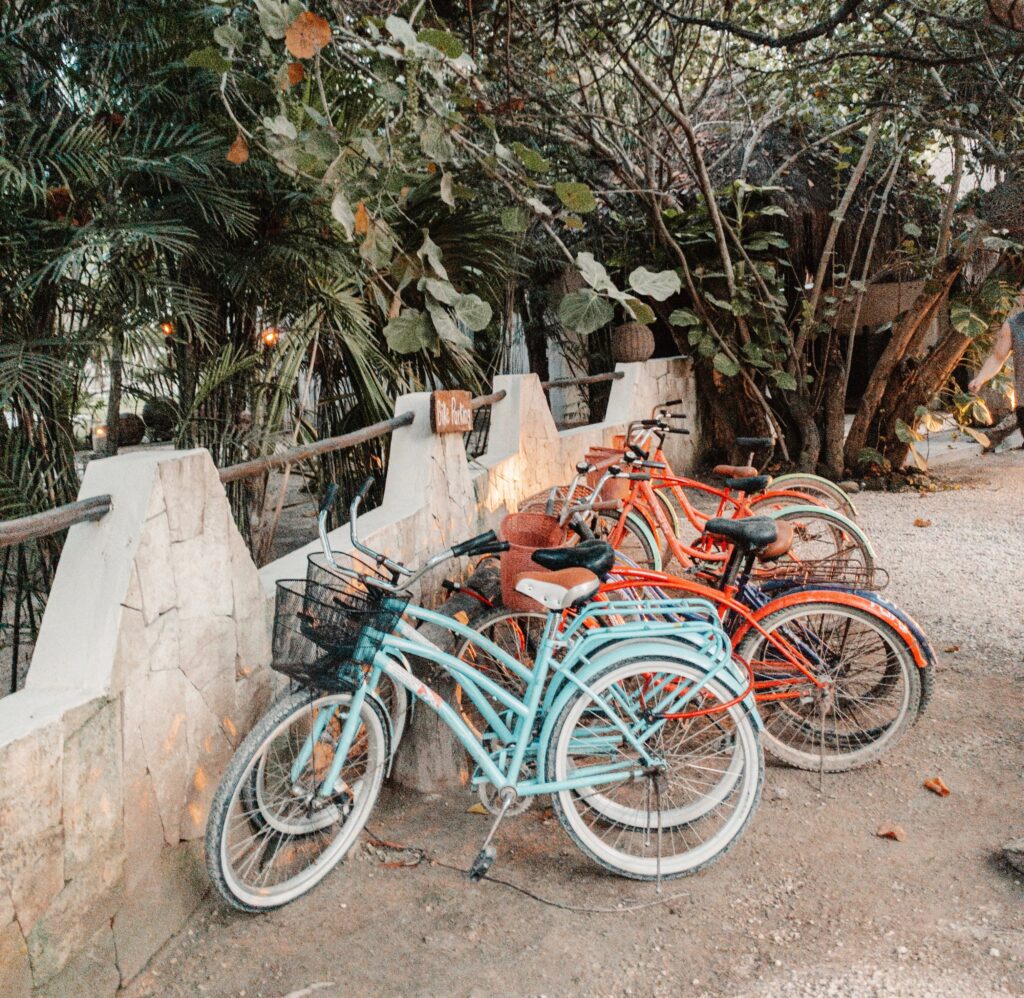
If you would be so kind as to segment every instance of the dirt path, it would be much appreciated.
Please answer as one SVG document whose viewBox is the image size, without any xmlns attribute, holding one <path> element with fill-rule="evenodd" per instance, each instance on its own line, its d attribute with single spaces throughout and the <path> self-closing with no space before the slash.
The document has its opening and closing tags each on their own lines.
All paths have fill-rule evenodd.
<svg viewBox="0 0 1024 998">
<path fill-rule="evenodd" d="M 936 695 L 927 715 L 883 762 L 857 772 L 827 777 L 820 793 L 817 775 L 769 766 L 763 802 L 748 834 L 724 860 L 699 876 L 666 885 L 671 901 L 632 912 L 582 913 L 551 907 L 498 883 L 475 885 L 441 864 L 389 870 L 361 848 L 312 895 L 271 916 L 249 917 L 229 913 L 212 897 L 128 991 L 128 995 L 217 996 L 492 995 L 924 996 L 1024 995 L 1024 884 L 996 858 L 1001 842 L 1024 833 L 1024 455 L 1016 452 L 979 461 L 944 476 L 960 488 L 928 495 L 864 493 L 856 498 L 865 524 L 893 578 L 889 592 L 927 628 L 942 656 Z M 537 805 L 501 829 L 494 875 L 566 905 L 609 908 L 657 899 L 652 888 L 606 876 L 576 853 L 547 808 Z M 474 798 L 426 799 L 389 792 L 370 827 L 381 837 L 422 847 L 437 860 L 466 869 L 486 831 L 487 819 L 466 812 Z M 885 820 L 901 823 L 909 836 L 903 844 L 876 838 L 872 832 Z M 923 779 L 940 774 L 954 793 L 944 800 L 921 788 Z"/>
</svg>

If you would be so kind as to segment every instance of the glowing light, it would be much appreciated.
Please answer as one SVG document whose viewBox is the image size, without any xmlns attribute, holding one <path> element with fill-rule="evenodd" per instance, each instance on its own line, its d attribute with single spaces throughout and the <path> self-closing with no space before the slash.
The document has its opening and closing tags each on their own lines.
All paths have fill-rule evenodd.
<svg viewBox="0 0 1024 998">
<path fill-rule="evenodd" d="M 264 345 L 269 348 L 276 346 L 280 338 L 280 332 L 277 327 L 272 326 L 264 330 L 261 335 L 261 339 Z"/>
<path fill-rule="evenodd" d="M 169 337 L 173 335 L 175 331 L 175 328 L 173 322 L 166 320 L 160 324 L 160 330 L 165 337 Z"/>
<path fill-rule="evenodd" d="M 102 439 L 107 437 L 108 433 L 107 426 L 96 426 L 93 431 L 93 436 L 97 438 Z"/>
</svg>

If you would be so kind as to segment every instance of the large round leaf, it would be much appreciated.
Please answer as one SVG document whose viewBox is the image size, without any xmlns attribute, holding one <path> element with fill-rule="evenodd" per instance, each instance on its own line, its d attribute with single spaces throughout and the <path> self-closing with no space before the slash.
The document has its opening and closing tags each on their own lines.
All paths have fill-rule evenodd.
<svg viewBox="0 0 1024 998">
<path fill-rule="evenodd" d="M 560 322 L 568 328 L 580 334 L 589 334 L 612 320 L 614 313 L 613 307 L 607 300 L 588 288 L 565 295 L 559 306 L 558 313 Z"/>
</svg>

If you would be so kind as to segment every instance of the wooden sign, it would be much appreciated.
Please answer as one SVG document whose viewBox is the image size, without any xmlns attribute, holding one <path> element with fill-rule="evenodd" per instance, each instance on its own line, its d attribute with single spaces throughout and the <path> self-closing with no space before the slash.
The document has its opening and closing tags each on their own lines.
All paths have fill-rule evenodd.
<svg viewBox="0 0 1024 998">
<path fill-rule="evenodd" d="M 463 390 L 444 390 L 431 392 L 431 427 L 436 434 L 461 433 L 469 432 L 473 429 L 474 415 L 471 406 L 471 393 Z"/>
</svg>

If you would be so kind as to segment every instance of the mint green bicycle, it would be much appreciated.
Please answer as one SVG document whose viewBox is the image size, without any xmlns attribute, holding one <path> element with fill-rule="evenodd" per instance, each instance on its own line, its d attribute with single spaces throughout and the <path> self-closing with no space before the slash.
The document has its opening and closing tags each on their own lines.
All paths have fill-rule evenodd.
<svg viewBox="0 0 1024 998">
<path fill-rule="evenodd" d="M 607 544 L 538 552 L 536 560 L 549 568 L 523 574 L 516 587 L 548 611 L 534 665 L 527 666 L 468 626 L 410 602 L 408 586 L 449 558 L 504 550 L 491 531 L 441 552 L 414 571 L 361 544 L 357 532 L 358 508 L 370 482 L 351 501 L 351 546 L 372 562 L 331 552 L 324 525 L 335 487 L 321 506 L 320 531 L 325 553 L 311 558 L 307 579 L 278 583 L 274 636 L 274 668 L 291 677 L 296 690 L 276 701 L 238 748 L 215 794 L 206 833 L 207 866 L 213 883 L 228 904 L 250 913 L 281 907 L 312 889 L 346 856 L 372 813 L 391 760 L 391 721 L 377 693 L 383 679 L 435 710 L 475 762 L 474 786 L 489 786 L 495 820 L 469 874 L 475 881 L 485 876 L 496 855 L 491 842 L 501 820 L 538 795 L 550 795 L 559 822 L 586 856 L 619 875 L 645 881 L 694 874 L 728 850 L 746 828 L 760 799 L 764 767 L 756 709 L 712 605 L 699 599 L 589 602 L 614 558 Z M 523 679 L 522 692 L 512 693 L 472 666 L 441 649 L 415 629 L 416 622 L 444 626 Z M 433 663 L 454 677 L 482 720 L 474 727 L 406 666 L 410 658 Z M 588 627 L 596 615 L 612 615 L 614 627 Z"/>
</svg>

